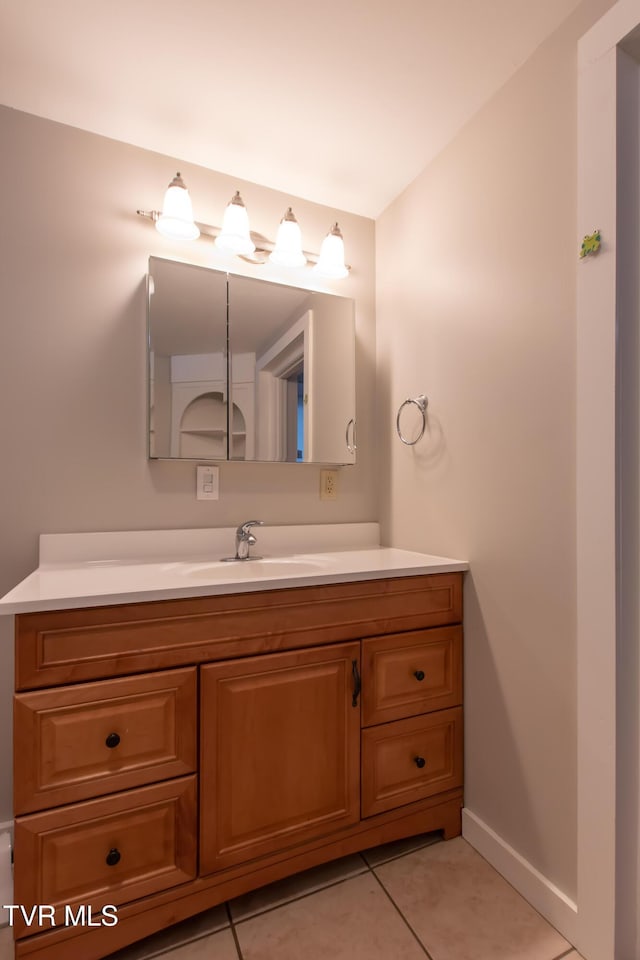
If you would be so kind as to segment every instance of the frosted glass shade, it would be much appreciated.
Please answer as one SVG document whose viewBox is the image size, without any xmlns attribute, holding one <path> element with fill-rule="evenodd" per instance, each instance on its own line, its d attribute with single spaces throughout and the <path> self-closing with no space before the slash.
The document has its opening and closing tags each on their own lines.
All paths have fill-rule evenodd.
<svg viewBox="0 0 640 960">
<path fill-rule="evenodd" d="M 246 255 L 255 251 L 255 246 L 250 236 L 249 221 L 247 212 L 238 190 L 225 209 L 221 231 L 215 240 L 215 244 L 219 248 L 235 254 Z"/>
<path fill-rule="evenodd" d="M 306 262 L 306 257 L 303 253 L 301 231 L 290 206 L 281 221 L 277 232 L 275 248 L 269 256 L 269 260 L 279 265 L 287 267 L 303 267 Z"/>
<path fill-rule="evenodd" d="M 337 222 L 323 240 L 318 261 L 313 270 L 317 275 L 331 279 L 342 279 L 349 275 L 344 259 L 344 241 Z"/>
<path fill-rule="evenodd" d="M 178 172 L 170 184 L 165 194 L 162 212 L 156 222 L 156 229 L 163 235 L 172 239 L 197 239 L 200 233 L 199 229 L 194 222 L 191 200 L 186 185 Z"/>
</svg>

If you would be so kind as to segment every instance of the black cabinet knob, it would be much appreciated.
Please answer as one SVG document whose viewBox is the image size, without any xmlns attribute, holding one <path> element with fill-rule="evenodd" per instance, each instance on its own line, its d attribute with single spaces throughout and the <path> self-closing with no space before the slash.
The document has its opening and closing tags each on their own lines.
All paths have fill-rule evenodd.
<svg viewBox="0 0 640 960">
<path fill-rule="evenodd" d="M 109 852 L 106 857 L 106 864 L 109 866 L 115 866 L 119 862 L 121 858 L 121 854 L 117 848 L 112 848 Z"/>
<path fill-rule="evenodd" d="M 414 758 L 414 761 L 417 767 L 421 769 L 425 766 L 426 762 L 426 760 L 422 757 L 419 756 Z"/>
<path fill-rule="evenodd" d="M 114 748 L 118 746 L 120 742 L 120 738 L 119 734 L 115 733 L 110 733 L 107 737 L 105 741 L 105 745 L 110 749 Z"/>
<path fill-rule="evenodd" d="M 414 673 L 415 678 L 419 681 L 421 682 L 425 679 L 425 675 L 424 671 L 420 670 L 416 670 Z"/>
</svg>

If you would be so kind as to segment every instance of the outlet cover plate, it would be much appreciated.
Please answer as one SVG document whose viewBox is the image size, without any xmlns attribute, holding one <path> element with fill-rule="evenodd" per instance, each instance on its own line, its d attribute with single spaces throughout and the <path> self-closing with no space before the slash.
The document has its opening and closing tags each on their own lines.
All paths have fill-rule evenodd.
<svg viewBox="0 0 640 960">
<path fill-rule="evenodd" d="M 320 471 L 320 500 L 337 500 L 338 476 L 337 470 L 331 469 L 324 469 Z"/>
</svg>

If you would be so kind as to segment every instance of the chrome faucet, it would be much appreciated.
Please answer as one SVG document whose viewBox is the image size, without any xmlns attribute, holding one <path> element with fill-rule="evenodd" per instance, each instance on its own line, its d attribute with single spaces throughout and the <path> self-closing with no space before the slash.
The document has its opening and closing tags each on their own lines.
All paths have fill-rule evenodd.
<svg viewBox="0 0 640 960">
<path fill-rule="evenodd" d="M 251 520 L 239 525 L 236 531 L 236 556 L 232 559 L 243 561 L 254 559 L 259 559 L 261 558 L 249 556 L 250 547 L 256 544 L 256 538 L 251 532 L 251 527 L 264 525 L 264 521 Z"/>
</svg>

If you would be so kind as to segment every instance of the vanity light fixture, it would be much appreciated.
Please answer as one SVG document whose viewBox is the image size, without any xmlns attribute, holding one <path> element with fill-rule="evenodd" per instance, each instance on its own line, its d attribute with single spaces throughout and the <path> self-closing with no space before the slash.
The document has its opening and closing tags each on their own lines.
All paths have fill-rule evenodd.
<svg viewBox="0 0 640 960">
<path fill-rule="evenodd" d="M 249 221 L 247 211 L 239 191 L 237 191 L 225 209 L 222 228 L 219 234 L 215 239 L 216 246 L 233 254 L 246 255 L 253 253 L 256 248 L 250 236 Z"/>
<path fill-rule="evenodd" d="M 317 275 L 332 279 L 341 279 L 349 275 L 344 259 L 344 240 L 337 221 L 324 239 L 321 246 L 320 256 L 313 270 Z"/>
<path fill-rule="evenodd" d="M 179 172 L 178 172 L 169 185 L 165 194 L 162 212 L 155 221 L 157 230 L 163 235 L 172 239 L 197 239 L 201 233 L 194 221 L 191 201 L 188 190 Z"/>
<path fill-rule="evenodd" d="M 259 233 L 250 231 L 247 211 L 239 191 L 235 193 L 224 211 L 222 228 L 194 221 L 190 197 L 182 176 L 178 172 L 167 189 L 162 212 L 137 210 L 137 214 L 154 222 L 159 232 L 171 239 L 196 239 L 200 236 L 212 238 L 219 249 L 237 255 L 253 264 L 263 264 L 269 261 L 287 268 L 299 268 L 310 262 L 317 276 L 329 279 L 341 279 L 348 276 L 350 268 L 344 261 L 344 241 L 338 223 L 334 224 L 323 241 L 320 255 L 303 250 L 301 232 L 292 208 L 288 207 L 280 223 L 275 244 Z"/>
<path fill-rule="evenodd" d="M 277 234 L 275 247 L 269 256 L 269 260 L 279 265 L 287 267 L 301 267 L 306 264 L 307 259 L 302 249 L 302 240 L 300 228 L 291 207 L 288 208 L 280 222 Z"/>
</svg>

